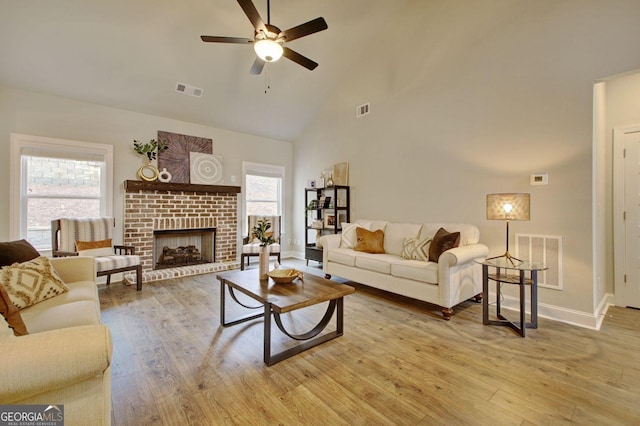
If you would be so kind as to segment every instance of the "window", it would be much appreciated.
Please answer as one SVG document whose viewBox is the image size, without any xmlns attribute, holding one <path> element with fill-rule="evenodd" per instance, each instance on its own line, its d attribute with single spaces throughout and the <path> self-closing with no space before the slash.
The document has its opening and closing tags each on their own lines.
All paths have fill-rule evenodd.
<svg viewBox="0 0 640 426">
<path fill-rule="evenodd" d="M 108 216 L 112 214 L 111 202 L 112 174 L 111 168 L 112 158 L 112 146 L 13 134 L 11 138 L 11 189 L 12 195 L 11 226 L 13 239 L 26 239 L 40 251 L 51 250 L 51 220 L 62 217 L 91 217 Z"/>
<path fill-rule="evenodd" d="M 244 232 L 248 232 L 247 216 L 252 215 L 278 215 L 282 216 L 284 167 L 282 166 L 243 162 L 245 215 Z M 284 233 L 284 217 L 281 221 L 282 225 L 281 233 Z"/>
</svg>

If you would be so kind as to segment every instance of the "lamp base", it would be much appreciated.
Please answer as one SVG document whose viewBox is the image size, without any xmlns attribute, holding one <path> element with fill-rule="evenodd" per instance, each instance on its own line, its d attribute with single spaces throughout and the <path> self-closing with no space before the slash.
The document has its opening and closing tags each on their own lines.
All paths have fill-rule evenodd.
<svg viewBox="0 0 640 426">
<path fill-rule="evenodd" d="M 510 262 L 512 266 L 516 267 L 516 262 L 523 263 L 523 261 L 519 259 L 514 257 L 507 251 L 503 254 L 503 255 L 491 257 L 486 259 L 487 260 L 491 260 L 501 258 L 505 258 Z"/>
</svg>

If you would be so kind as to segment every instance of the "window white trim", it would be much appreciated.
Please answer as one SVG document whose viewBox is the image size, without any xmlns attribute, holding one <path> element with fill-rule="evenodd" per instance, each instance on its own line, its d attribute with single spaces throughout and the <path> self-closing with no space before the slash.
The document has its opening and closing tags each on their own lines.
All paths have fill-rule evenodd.
<svg viewBox="0 0 640 426">
<path fill-rule="evenodd" d="M 285 223 L 286 223 L 284 215 L 285 197 L 285 167 L 280 165 L 266 164 L 242 161 L 243 180 L 242 185 L 242 214 L 243 218 L 241 222 L 244 236 L 248 234 L 247 224 L 246 185 L 246 174 L 258 176 L 281 178 L 281 184 L 278 205 L 279 211 L 278 213 L 281 217 L 281 226 L 280 233 L 285 235 Z"/>
<path fill-rule="evenodd" d="M 113 216 L 113 146 L 110 145 L 29 135 L 12 133 L 10 139 L 10 239 L 15 240 L 26 237 L 26 224 L 23 220 L 26 198 L 22 196 L 27 184 L 23 180 L 21 155 L 25 151 L 41 151 L 63 156 L 65 152 L 72 152 L 80 155 L 97 156 L 104 159 L 105 163 L 104 178 L 101 182 L 102 186 L 101 193 L 105 195 L 101 213 L 105 216 Z"/>
</svg>

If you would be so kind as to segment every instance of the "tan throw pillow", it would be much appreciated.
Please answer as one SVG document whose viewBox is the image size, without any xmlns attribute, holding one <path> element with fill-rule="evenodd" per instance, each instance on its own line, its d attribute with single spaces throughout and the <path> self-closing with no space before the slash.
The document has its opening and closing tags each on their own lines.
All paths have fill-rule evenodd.
<svg viewBox="0 0 640 426">
<path fill-rule="evenodd" d="M 384 233 L 382 230 L 370 231 L 360 227 L 356 228 L 356 236 L 357 242 L 353 249 L 358 251 L 375 254 L 381 254 L 385 253 L 383 246 L 384 238 Z"/>
<path fill-rule="evenodd" d="M 80 252 L 81 251 L 96 249 L 103 248 L 112 248 L 112 239 L 105 239 L 107 240 L 93 241 L 76 241 L 75 246 L 76 244 L 76 251 Z"/>
<path fill-rule="evenodd" d="M 443 228 L 440 228 L 434 236 L 429 248 L 429 261 L 437 262 L 441 254 L 450 249 L 459 246 L 460 238 L 460 232 L 456 232 L 450 233 Z"/>
<path fill-rule="evenodd" d="M 2 267 L 0 274 L 0 284 L 6 289 L 13 304 L 19 309 L 23 309 L 63 293 L 69 290 L 67 286 L 55 272 L 48 258 L 42 256 L 33 260 L 19 264 Z"/>
<path fill-rule="evenodd" d="M 5 288 L 0 283 L 0 313 L 5 319 L 11 329 L 13 329 L 13 334 L 16 336 L 27 335 L 28 333 L 26 326 L 23 321 L 20 312 L 12 302 Z"/>
<path fill-rule="evenodd" d="M 417 238 L 406 238 L 403 243 L 403 247 L 401 253 L 401 257 L 410 260 L 429 261 L 429 250 L 432 239 L 430 237 L 421 240 Z"/>
</svg>

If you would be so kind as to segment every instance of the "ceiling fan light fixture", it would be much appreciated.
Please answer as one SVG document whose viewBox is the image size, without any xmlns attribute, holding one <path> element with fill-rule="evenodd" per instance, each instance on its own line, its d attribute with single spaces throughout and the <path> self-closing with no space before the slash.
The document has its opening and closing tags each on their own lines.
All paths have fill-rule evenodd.
<svg viewBox="0 0 640 426">
<path fill-rule="evenodd" d="M 266 62 L 274 62 L 278 60 L 282 57 L 283 53 L 283 46 L 279 43 L 273 40 L 269 39 L 262 39 L 264 40 L 259 40 L 254 43 L 254 49 L 259 58 Z"/>
</svg>

